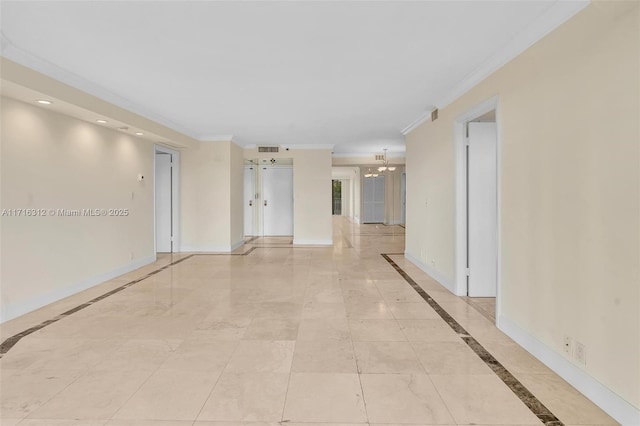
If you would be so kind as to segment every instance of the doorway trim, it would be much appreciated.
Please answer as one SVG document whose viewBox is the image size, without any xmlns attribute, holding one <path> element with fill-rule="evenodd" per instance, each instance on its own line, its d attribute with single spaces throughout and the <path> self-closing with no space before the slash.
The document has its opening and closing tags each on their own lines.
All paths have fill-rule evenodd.
<svg viewBox="0 0 640 426">
<path fill-rule="evenodd" d="M 501 184 L 501 135 L 499 101 L 499 97 L 495 96 L 468 109 L 454 119 L 454 144 L 455 166 L 455 239 L 454 246 L 455 254 L 454 293 L 459 296 L 467 296 L 467 279 L 466 272 L 467 250 L 467 175 L 466 152 L 466 127 L 467 123 L 495 109 L 497 136 L 496 145 L 497 159 L 497 228 L 497 259 L 496 318 L 498 323 L 501 311 L 501 226 Z"/>
<path fill-rule="evenodd" d="M 154 144 L 153 157 L 154 183 L 153 212 L 154 248 L 154 253 L 157 253 L 156 216 L 156 210 L 155 187 L 156 183 L 155 168 L 156 152 L 162 152 L 172 155 L 172 174 L 171 172 L 172 183 L 172 253 L 180 252 L 180 222 L 179 217 L 180 195 L 179 189 L 180 165 L 180 152 L 159 144 Z"/>
</svg>

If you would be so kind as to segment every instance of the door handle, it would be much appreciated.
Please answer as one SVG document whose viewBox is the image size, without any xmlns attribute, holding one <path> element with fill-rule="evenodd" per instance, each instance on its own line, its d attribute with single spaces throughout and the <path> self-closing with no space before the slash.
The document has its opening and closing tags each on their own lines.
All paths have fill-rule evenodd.
<svg viewBox="0 0 640 426">
<path fill-rule="evenodd" d="M 249 206 L 251 207 L 253 204 L 252 200 L 249 200 Z"/>
<path fill-rule="evenodd" d="M 267 200 L 264 200 L 264 206 L 267 206 Z"/>
</svg>

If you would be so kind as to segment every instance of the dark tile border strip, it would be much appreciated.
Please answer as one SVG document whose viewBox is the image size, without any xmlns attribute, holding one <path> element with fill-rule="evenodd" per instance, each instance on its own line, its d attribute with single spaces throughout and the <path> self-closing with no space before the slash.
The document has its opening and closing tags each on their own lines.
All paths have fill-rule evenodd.
<svg viewBox="0 0 640 426">
<path fill-rule="evenodd" d="M 403 254 L 390 253 L 381 255 L 407 282 L 439 315 L 484 362 L 539 419 L 545 426 L 563 426 L 564 424 L 515 377 L 472 336 L 418 284 L 398 265 L 389 257 L 392 255 L 401 255 Z"/>
</svg>

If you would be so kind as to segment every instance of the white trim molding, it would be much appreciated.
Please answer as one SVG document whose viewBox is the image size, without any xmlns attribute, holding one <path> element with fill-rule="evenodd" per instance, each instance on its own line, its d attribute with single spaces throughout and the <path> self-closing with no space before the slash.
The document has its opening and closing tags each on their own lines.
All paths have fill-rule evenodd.
<svg viewBox="0 0 640 426">
<path fill-rule="evenodd" d="M 405 136 L 419 126 L 424 123 L 431 120 L 431 112 L 425 112 L 420 116 L 400 131 Z"/>
<path fill-rule="evenodd" d="M 409 253 L 405 251 L 404 256 L 408 260 L 419 268 L 440 284 L 454 294 L 455 294 L 454 282 L 449 278 L 444 275 L 440 272 L 423 262 Z"/>
<path fill-rule="evenodd" d="M 155 175 L 155 166 L 156 152 L 159 151 L 172 155 L 172 183 L 172 207 L 171 205 L 172 212 L 172 252 L 177 252 L 180 245 L 180 187 L 180 151 L 168 147 L 159 143 L 154 145 L 154 153 L 153 157 L 154 161 L 154 192 L 153 196 L 154 202 L 154 247 L 157 252 L 156 211 L 155 186 L 156 182 Z"/>
<path fill-rule="evenodd" d="M 500 187 L 501 177 L 500 172 L 501 138 L 499 114 L 499 98 L 495 96 L 467 110 L 454 119 L 453 126 L 453 132 L 455 175 L 455 229 L 454 252 L 454 278 L 455 288 L 454 293 L 458 295 L 467 295 L 467 278 L 466 274 L 467 258 L 467 201 L 466 136 L 465 129 L 468 122 L 492 110 L 496 110 L 497 138 L 497 211 L 498 231 L 497 240 L 498 248 L 497 259 L 497 270 L 500 271 L 501 260 L 500 229 L 501 218 L 500 213 L 501 194 Z M 498 314 L 500 311 L 500 273 L 498 273 L 497 294 Z"/>
<path fill-rule="evenodd" d="M 25 301 L 14 304 L 10 304 L 2 307 L 2 316 L 0 319 L 0 323 L 13 319 L 75 294 L 147 265 L 156 261 L 155 253 L 154 255 L 141 258 L 127 263 L 111 270 L 92 276 L 82 279 L 70 285 L 29 299 Z"/>
<path fill-rule="evenodd" d="M 640 410 L 631 404 L 559 353 L 555 351 L 521 328 L 514 322 L 504 315 L 498 315 L 498 328 L 574 387 L 617 421 L 624 425 L 640 425 Z"/>
<path fill-rule="evenodd" d="M 107 102 L 151 120 L 175 131 L 194 139 L 197 139 L 195 135 L 183 126 L 138 104 L 112 92 L 105 88 L 78 75 L 60 67 L 29 52 L 16 45 L 1 32 L 2 56 L 25 67 L 29 68 L 56 80 Z"/>
<path fill-rule="evenodd" d="M 533 22 L 511 40 L 508 44 L 486 60 L 458 84 L 445 96 L 436 103 L 438 108 L 444 108 L 463 95 L 504 65 L 530 47 L 573 16 L 590 4 L 591 0 L 576 0 L 574 1 L 556 1 Z"/>
</svg>

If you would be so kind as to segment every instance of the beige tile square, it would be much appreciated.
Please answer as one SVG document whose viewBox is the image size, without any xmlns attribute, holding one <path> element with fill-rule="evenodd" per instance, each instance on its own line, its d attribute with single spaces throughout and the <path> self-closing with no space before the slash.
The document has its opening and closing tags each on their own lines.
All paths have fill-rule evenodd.
<svg viewBox="0 0 640 426">
<path fill-rule="evenodd" d="M 104 420 L 93 420 L 61 419 L 25 419 L 18 423 L 13 423 L 21 426 L 89 426 L 103 426 L 108 421 Z M 12 423 L 6 423 L 4 418 L 2 421 L 2 426 L 12 425 Z"/>
<path fill-rule="evenodd" d="M 289 373 L 231 373 L 225 372 L 221 376 L 204 406 L 197 420 L 240 421 L 266 421 L 277 422 L 281 421 L 289 377 Z"/>
<path fill-rule="evenodd" d="M 406 341 L 407 339 L 401 329 L 396 320 L 355 320 L 351 319 L 349 323 L 352 339 L 354 341 Z"/>
<path fill-rule="evenodd" d="M 312 301 L 305 303 L 302 314 L 302 319 L 315 319 L 338 318 L 343 319 L 347 316 L 344 303 L 324 303 Z"/>
<path fill-rule="evenodd" d="M 350 334 L 347 320 L 343 318 L 328 318 L 326 319 L 304 319 L 301 321 L 298 333 L 298 341 L 323 340 L 350 340 Z"/>
<path fill-rule="evenodd" d="M 346 304 L 347 316 L 351 319 L 393 319 L 391 312 L 386 304 L 381 302 L 354 301 Z"/>
<path fill-rule="evenodd" d="M 195 419 L 214 386 L 219 376 L 218 372 L 160 369 L 155 372 L 115 415 L 114 419 L 165 420 L 195 420 Z"/>
<path fill-rule="evenodd" d="M 135 392 L 147 379 L 152 373 L 151 371 L 139 370 L 125 370 L 121 371 L 95 371 L 81 377 L 27 417 L 37 419 L 89 419 L 106 420 L 111 418 L 117 411 Z"/>
<path fill-rule="evenodd" d="M 175 370 L 206 371 L 215 373 L 219 373 L 224 369 L 235 350 L 238 345 L 238 341 L 209 341 L 185 340 L 167 359 L 160 367 L 164 369 Z"/>
<path fill-rule="evenodd" d="M 295 341 L 271 341 L 249 340 L 244 340 L 239 342 L 233 355 L 228 363 L 225 371 L 238 373 L 243 372 L 258 372 L 287 373 L 290 371 L 295 345 Z"/>
<path fill-rule="evenodd" d="M 425 303 L 424 299 L 411 287 L 407 284 L 405 288 L 399 289 L 395 289 L 391 290 L 387 289 L 382 290 L 381 293 L 385 301 L 390 304 L 397 303 Z"/>
<path fill-rule="evenodd" d="M 277 319 L 269 318 L 259 319 L 255 318 L 251 323 L 244 333 L 243 339 L 248 340 L 295 340 L 297 336 L 300 319 Z"/>
<path fill-rule="evenodd" d="M 168 357 L 182 344 L 183 340 L 159 339 L 129 339 L 122 344 L 115 352 L 96 365 L 95 369 L 100 370 L 144 369 L 150 370 L 154 371 L 165 362 Z"/>
<path fill-rule="evenodd" d="M 325 340 L 321 341 L 297 341 L 295 349 L 292 368 L 292 372 L 319 373 L 357 373 L 357 369 L 352 342 L 347 340 Z"/>
<path fill-rule="evenodd" d="M 251 321 L 251 317 L 239 318 L 234 318 L 215 316 L 217 317 L 208 317 L 198 325 L 198 329 L 203 337 L 213 340 L 238 340 L 242 338 Z"/>
<path fill-rule="evenodd" d="M 408 340 L 413 341 L 444 342 L 460 342 L 461 338 L 453 330 L 450 326 L 441 319 L 435 320 L 397 320 Z"/>
<path fill-rule="evenodd" d="M 359 373 L 367 373 L 424 374 L 425 372 L 416 355 L 411 345 L 407 342 L 354 342 L 355 353 Z"/>
<path fill-rule="evenodd" d="M 450 424 L 456 423 L 427 375 L 373 374 L 364 374 L 360 377 L 362 385 L 368 418 L 371 423 Z"/>
<path fill-rule="evenodd" d="M 118 419 L 114 419 L 107 422 L 105 426 L 192 426 L 194 421 L 165 420 L 142 420 Z"/>
<path fill-rule="evenodd" d="M 289 384 L 283 419 L 284 421 L 313 422 L 325 422 L 329 423 L 340 422 L 355 423 L 367 421 L 358 374 L 329 374 L 307 373 L 292 373 Z"/>
<path fill-rule="evenodd" d="M 424 301 L 419 302 L 399 303 L 387 303 L 390 311 L 395 319 L 436 319 L 441 320 L 441 318 L 437 312 L 429 305 Z"/>
<path fill-rule="evenodd" d="M 496 376 L 492 375 L 431 375 L 430 377 L 439 393 L 458 424 L 502 424 L 539 425 L 540 421 L 516 395 Z"/>
<path fill-rule="evenodd" d="M 412 345 L 421 363 L 428 374 L 436 374 L 440 375 L 449 374 L 492 374 L 492 370 L 464 342 L 413 342 Z"/>
<path fill-rule="evenodd" d="M 4 420 L 0 423 L 5 424 L 5 419 L 14 418 L 23 418 L 45 403 L 78 378 L 82 373 L 75 371 L 54 371 L 2 370 L 0 385 L 0 417 Z"/>
</svg>

